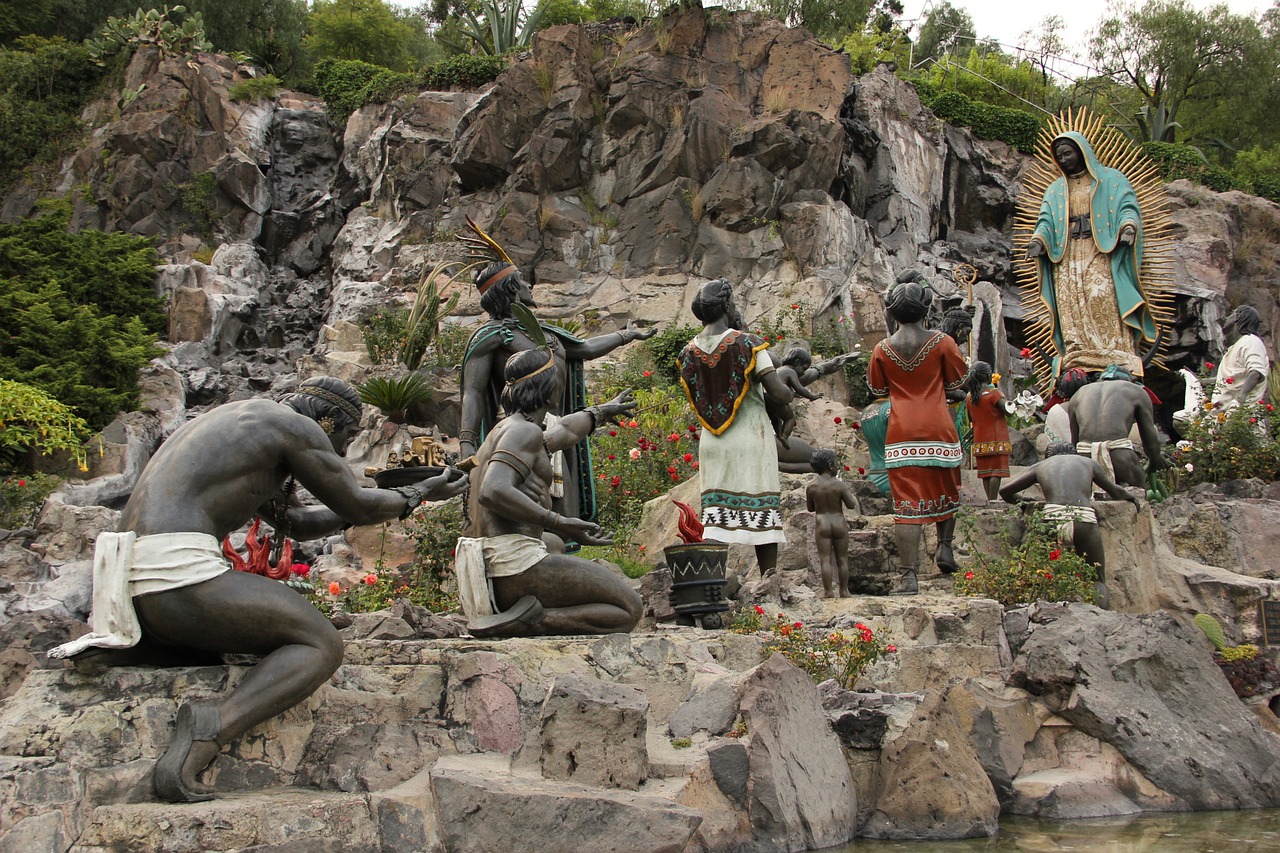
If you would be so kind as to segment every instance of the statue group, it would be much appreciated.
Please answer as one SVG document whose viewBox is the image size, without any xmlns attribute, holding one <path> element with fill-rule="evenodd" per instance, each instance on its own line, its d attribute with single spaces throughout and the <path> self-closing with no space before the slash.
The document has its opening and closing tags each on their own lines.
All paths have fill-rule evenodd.
<svg viewBox="0 0 1280 853">
<path fill-rule="evenodd" d="M 573 553 L 577 546 L 611 544 L 610 534 L 596 523 L 586 439 L 598 428 L 637 413 L 631 392 L 588 406 L 583 364 L 655 332 L 635 326 L 583 339 L 534 318 L 533 288 L 498 244 L 471 222 L 475 288 L 489 317 L 470 337 L 462 367 L 460 465 L 401 488 L 363 488 L 342 458 L 363 417 L 359 396 L 345 381 L 322 377 L 308 380 L 278 402 L 254 400 L 224 404 L 180 427 L 148 462 L 123 512 L 118 531 L 101 534 L 95 548 L 91 632 L 53 652 L 54 657 L 99 657 L 115 663 L 197 663 L 234 652 L 261 656 L 245 678 L 218 701 L 182 704 L 171 743 L 154 770 L 155 792 L 166 801 L 198 801 L 213 796 L 199 778 L 224 744 L 306 698 L 328 680 L 343 659 L 341 637 L 313 605 L 281 584 L 254 574 L 231 571 L 218 543 L 258 514 L 283 536 L 308 541 L 347 527 L 404 518 L 422 503 L 465 495 L 470 523 L 455 552 L 459 595 L 470 633 L 478 637 L 629 632 L 640 622 L 644 602 L 618 574 Z M 1061 438 L 1034 467 L 1012 473 L 1007 403 L 987 362 L 967 360 L 961 349 L 974 314 L 954 305 L 938 330 L 927 326 L 935 295 L 921 276 L 908 276 L 883 295 L 891 333 L 874 347 L 867 362 L 867 384 L 879 400 L 862 414 L 873 480 L 891 498 L 900 595 L 919 592 L 923 526 L 936 525 L 938 546 L 931 559 L 944 574 L 957 570 L 954 534 L 966 451 L 971 450 L 987 500 L 1021 501 L 1027 488 L 1038 487 L 1063 540 L 1098 568 L 1098 601 L 1107 602 L 1101 532 L 1092 502 L 1095 486 L 1111 498 L 1141 504 L 1130 490 L 1165 465 L 1150 393 L 1140 384 L 1162 341 L 1158 307 L 1150 297 L 1151 216 L 1144 215 L 1143 190 L 1102 160 L 1085 131 L 1061 128 L 1043 147 L 1051 161 L 1021 239 L 1027 292 L 1039 311 L 1035 347 L 1051 378 Z M 807 386 L 859 356 L 856 351 L 815 364 L 806 346 L 796 345 L 776 363 L 765 340 L 747 330 L 729 280 L 701 285 L 690 308 L 702 327 L 678 356 L 680 381 L 699 423 L 701 520 L 708 540 L 752 546 L 762 578 L 774 574 L 784 537 L 779 470 L 813 474 L 804 491 L 814 525 L 824 597 L 849 596 L 847 511 L 858 506 L 833 453 L 796 437 L 795 397 L 818 398 Z M 1234 341 L 1221 360 L 1210 406 L 1223 410 L 1259 399 L 1269 365 L 1256 311 L 1245 306 L 1228 317 Z M 295 496 L 299 485 L 318 502 L 304 507 Z"/>
</svg>

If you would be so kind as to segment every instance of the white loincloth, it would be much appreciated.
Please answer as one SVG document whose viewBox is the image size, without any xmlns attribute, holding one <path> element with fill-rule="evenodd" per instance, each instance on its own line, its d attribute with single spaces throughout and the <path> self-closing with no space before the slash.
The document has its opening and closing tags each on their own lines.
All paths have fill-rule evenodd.
<svg viewBox="0 0 1280 853">
<path fill-rule="evenodd" d="M 549 495 L 553 498 L 563 498 L 565 494 L 565 451 L 560 450 L 553 453 L 550 458 L 552 471 L 552 477 Z M 548 411 L 544 420 L 544 431 L 556 425 L 562 419 Z"/>
<path fill-rule="evenodd" d="M 547 545 L 541 539 L 520 534 L 507 534 L 494 537 L 472 538 L 459 538 L 456 545 L 455 568 L 459 586 L 459 599 L 468 621 L 498 612 L 490 578 L 515 576 L 524 573 L 548 555 Z"/>
<path fill-rule="evenodd" d="M 90 648 L 131 648 L 141 640 L 141 630 L 132 601 L 133 596 L 167 591 L 203 582 L 230 570 L 216 538 L 212 535 L 197 533 L 167 533 L 140 537 L 131 531 L 123 533 L 103 532 L 97 537 L 94 554 L 91 633 L 52 649 L 48 655 L 53 658 L 69 657 Z"/>
<path fill-rule="evenodd" d="M 1092 508 L 1085 506 L 1065 505 L 1046 503 L 1043 510 L 1043 517 L 1048 521 L 1060 522 L 1057 532 L 1062 543 L 1068 546 L 1073 546 L 1073 541 L 1074 526 L 1076 522 L 1097 523 L 1096 511 Z"/>
<path fill-rule="evenodd" d="M 1121 438 L 1108 441 L 1100 441 L 1092 442 L 1082 441 L 1078 442 L 1076 447 L 1077 453 L 1088 456 L 1101 465 L 1110 479 L 1115 480 L 1115 472 L 1110 451 L 1114 449 L 1125 449 L 1134 450 L 1135 446 L 1132 440 L 1128 438 Z"/>
</svg>

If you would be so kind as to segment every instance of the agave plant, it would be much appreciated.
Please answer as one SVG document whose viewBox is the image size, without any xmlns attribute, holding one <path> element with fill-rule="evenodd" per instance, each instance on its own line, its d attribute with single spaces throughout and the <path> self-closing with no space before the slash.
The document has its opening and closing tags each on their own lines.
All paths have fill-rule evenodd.
<svg viewBox="0 0 1280 853">
<path fill-rule="evenodd" d="M 482 0 L 478 5 L 481 14 L 477 16 L 470 6 L 464 3 L 455 3 L 454 7 L 461 29 L 483 52 L 496 56 L 518 47 L 524 47 L 528 45 L 543 16 L 545 9 L 543 4 L 539 4 L 526 15 L 523 4 L 517 0 Z"/>
<path fill-rule="evenodd" d="M 399 353 L 399 360 L 413 372 L 418 369 L 429 346 L 439 333 L 442 319 L 453 311 L 459 300 L 460 293 L 456 290 L 446 302 L 441 296 L 441 280 L 452 263 L 444 262 L 425 274 L 420 282 L 414 304 L 407 317 L 405 341 Z M 445 281 L 445 287 L 458 281 L 477 265 L 471 264 L 464 267 Z"/>
<path fill-rule="evenodd" d="M 411 373 L 399 378 L 373 377 L 362 384 L 358 390 L 361 401 L 377 408 L 385 414 L 388 420 L 399 423 L 403 421 L 410 407 L 430 400 L 434 395 L 434 389 L 419 374 Z"/>
</svg>

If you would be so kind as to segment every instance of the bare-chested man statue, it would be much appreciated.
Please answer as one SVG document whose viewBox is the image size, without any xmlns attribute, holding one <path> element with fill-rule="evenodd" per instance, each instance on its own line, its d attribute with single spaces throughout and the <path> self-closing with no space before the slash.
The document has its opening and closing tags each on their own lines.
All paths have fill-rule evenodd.
<svg viewBox="0 0 1280 853">
<path fill-rule="evenodd" d="M 547 348 L 518 351 L 505 362 L 502 407 L 509 413 L 486 437 L 478 452 L 472 473 L 470 537 L 458 540 L 456 567 L 469 630 L 477 636 L 515 636 L 545 634 L 598 634 L 631 631 L 642 615 L 642 599 L 622 578 L 592 561 L 561 553 L 566 538 L 585 545 L 608 545 L 613 540 L 595 523 L 557 513 L 551 508 L 552 453 L 577 444 L 603 423 L 631 413 L 635 406 L 629 391 L 606 403 L 569 414 L 544 431 L 544 418 L 560 385 L 554 356 Z"/>
<path fill-rule="evenodd" d="M 1121 485 L 1144 486 L 1148 478 L 1129 435 L 1136 422 L 1150 471 L 1159 470 L 1169 466 L 1161 454 L 1161 442 L 1155 426 L 1152 401 L 1145 387 L 1132 381 L 1128 371 L 1113 365 L 1103 374 L 1103 378 L 1081 388 L 1071 396 L 1068 411 L 1072 439 L 1078 452 L 1091 456 Z"/>
<path fill-rule="evenodd" d="M 1128 501 L 1141 508 L 1141 500 L 1127 491 L 1109 477 L 1101 464 L 1086 456 L 1078 455 L 1070 442 L 1054 442 L 1047 447 L 1045 459 L 1018 475 L 1001 488 L 999 494 L 1007 502 L 1013 503 L 1027 499 L 1018 497 L 1021 491 L 1039 484 L 1045 499 L 1044 516 L 1047 520 L 1059 522 L 1059 540 L 1097 567 L 1097 575 L 1094 591 L 1097 605 L 1107 608 L 1108 597 L 1105 581 L 1105 558 L 1102 537 L 1091 501 L 1095 484 L 1114 499 Z"/>
<path fill-rule="evenodd" d="M 155 767 L 156 794 L 171 802 L 211 799 L 213 790 L 198 780 L 224 744 L 300 702 L 322 685 L 340 665 L 344 649 L 337 631 L 308 600 L 276 580 L 231 570 L 221 553 L 220 540 L 260 512 L 297 539 L 313 539 L 352 525 L 365 525 L 405 516 L 425 500 L 441 500 L 462 493 L 467 478 L 456 470 L 398 489 L 364 489 L 341 457 L 358 428 L 362 409 L 354 388 L 338 379 L 323 377 L 307 380 L 281 403 L 260 399 L 225 404 L 183 425 L 159 449 L 144 470 L 122 514 L 118 533 L 102 533 L 95 549 L 92 634 L 54 650 L 54 656 L 72 656 L 93 648 L 136 651 L 141 646 L 171 650 L 174 661 L 220 653 L 245 653 L 263 656 L 238 685 L 218 702 L 182 704 L 173 740 Z M 325 506 L 285 507 L 290 479 L 309 490 Z"/>
</svg>

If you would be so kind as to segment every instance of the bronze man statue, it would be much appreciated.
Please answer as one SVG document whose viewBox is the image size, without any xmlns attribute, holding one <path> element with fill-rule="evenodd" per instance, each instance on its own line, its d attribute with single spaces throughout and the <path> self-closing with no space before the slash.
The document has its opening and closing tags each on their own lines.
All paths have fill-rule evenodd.
<svg viewBox="0 0 1280 853">
<path fill-rule="evenodd" d="M 509 414 L 492 429 L 477 453 L 470 496 L 471 536 L 458 541 L 456 564 L 460 593 L 470 632 L 478 637 L 547 634 L 599 634 L 632 631 L 642 614 L 643 600 L 619 576 L 592 561 L 561 553 L 562 538 L 588 545 L 608 545 L 613 540 L 595 523 L 555 512 L 551 503 L 552 455 L 585 439 L 599 425 L 632 412 L 635 405 L 628 390 L 609 402 L 567 415 L 544 430 L 544 418 L 559 387 L 556 358 L 545 348 L 518 351 L 505 363 L 502 406 Z"/>
<path fill-rule="evenodd" d="M 259 399 L 225 404 L 183 425 L 163 444 L 144 469 L 122 515 L 117 533 L 102 533 L 95 549 L 92 634 L 50 652 L 55 656 L 72 656 L 93 648 L 136 650 L 137 645 L 168 648 L 172 660 L 195 660 L 215 653 L 245 653 L 263 656 L 235 688 L 218 702 L 182 704 L 173 740 L 154 770 L 155 790 L 162 799 L 176 802 L 210 800 L 213 790 L 197 780 L 225 744 L 303 700 L 324 683 L 341 663 L 344 648 L 336 630 L 309 601 L 282 583 L 255 574 L 232 571 L 221 553 L 220 541 L 259 512 L 295 538 L 314 539 L 353 524 L 369 524 L 405 516 L 425 500 L 441 500 L 462 493 L 467 478 L 456 469 L 399 489 L 363 489 L 341 457 L 360 424 L 361 406 L 356 390 L 341 380 L 325 377 L 308 380 L 280 403 Z M 291 480 L 308 489 L 324 506 L 286 507 Z"/>
<path fill-rule="evenodd" d="M 1125 369 L 1113 365 L 1103 372 L 1101 379 L 1075 390 L 1067 406 L 1072 439 L 1078 452 L 1088 455 L 1100 463 L 1107 474 L 1123 485 L 1143 486 L 1148 478 L 1129 434 L 1136 422 L 1148 463 L 1148 468 L 1153 471 L 1168 467 L 1161 453 L 1161 444 L 1154 421 L 1152 401 L 1145 387 L 1135 383 Z"/>
<path fill-rule="evenodd" d="M 1044 516 L 1047 520 L 1059 522 L 1059 540 L 1097 567 L 1097 579 L 1094 590 L 1098 605 L 1106 609 L 1108 597 L 1105 581 L 1105 558 L 1102 539 L 1094 509 L 1090 505 L 1093 486 L 1097 485 L 1113 498 L 1128 501 L 1140 508 L 1140 500 L 1113 481 L 1100 464 L 1086 456 L 1077 455 L 1073 446 L 1066 442 L 1056 442 L 1049 445 L 1044 459 L 1008 482 L 999 492 L 1005 502 L 1018 503 L 1020 492 L 1034 485 L 1039 485 L 1045 498 Z"/>
<path fill-rule="evenodd" d="M 463 239 L 471 248 L 482 247 L 480 256 L 497 260 L 479 270 L 475 279 L 482 307 L 491 317 L 472 334 L 464 355 L 461 383 L 462 409 L 460 435 L 460 458 L 468 460 L 498 420 L 499 401 L 504 385 L 504 366 L 512 355 L 537 347 L 514 318 L 511 306 L 516 302 L 536 308 L 531 286 L 497 244 L 468 220 L 477 236 Z M 553 325 L 540 323 L 553 349 L 555 385 L 546 412 L 557 417 L 578 410 L 587 404 L 582 363 L 604 356 L 630 341 L 648 339 L 656 330 L 639 328 L 630 322 L 623 330 L 582 340 Z M 556 471 L 552 493 L 558 513 L 591 520 L 595 511 L 587 442 L 567 447 L 553 463 Z"/>
</svg>

